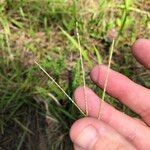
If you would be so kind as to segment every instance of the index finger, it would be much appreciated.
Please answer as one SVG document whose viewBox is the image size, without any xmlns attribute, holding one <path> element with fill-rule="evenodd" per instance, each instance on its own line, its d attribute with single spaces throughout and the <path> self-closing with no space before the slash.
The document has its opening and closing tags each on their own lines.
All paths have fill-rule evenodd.
<svg viewBox="0 0 150 150">
<path fill-rule="evenodd" d="M 132 49 L 133 54 L 137 60 L 147 68 L 150 69 L 150 40 L 144 39 L 140 39 L 138 40 L 133 44 Z"/>
<path fill-rule="evenodd" d="M 140 115 L 146 123 L 150 125 L 150 90 L 139 85 L 135 83 L 125 76 L 115 71 L 110 69 L 108 78 L 107 87 L 106 89 L 107 93 L 120 101 L 129 107 L 134 111 Z M 106 78 L 107 74 L 107 66 L 102 65 L 98 65 L 96 66 L 95 66 L 91 73 L 91 77 L 94 82 L 101 88 L 104 88 Z"/>
</svg>

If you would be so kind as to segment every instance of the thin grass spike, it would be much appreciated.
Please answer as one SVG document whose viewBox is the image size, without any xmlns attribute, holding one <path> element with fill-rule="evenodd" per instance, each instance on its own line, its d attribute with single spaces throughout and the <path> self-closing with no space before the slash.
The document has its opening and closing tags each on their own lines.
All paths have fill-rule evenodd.
<svg viewBox="0 0 150 150">
<path fill-rule="evenodd" d="M 76 106 L 81 113 L 85 116 L 85 114 L 81 109 L 74 101 L 63 89 L 50 75 L 45 71 L 47 70 L 44 70 L 44 69 L 38 62 L 34 61 L 37 66 L 47 75 L 56 86 L 60 89 L 71 102 Z"/>
<path fill-rule="evenodd" d="M 88 105 L 86 92 L 85 87 L 86 89 L 85 75 L 84 65 L 83 62 L 82 51 L 81 47 L 80 38 L 78 30 L 78 23 L 76 23 L 76 31 L 79 48 L 80 54 L 80 59 L 82 71 L 83 85 L 84 89 L 84 93 L 85 107 L 86 115 L 87 117 L 89 113 L 88 112 Z"/>
<path fill-rule="evenodd" d="M 106 77 L 104 85 L 103 93 L 102 94 L 102 98 L 100 99 L 102 99 L 99 110 L 98 115 L 98 119 L 101 119 L 101 107 L 103 102 L 105 98 L 107 85 L 108 83 L 108 79 L 111 65 L 112 58 L 114 50 L 114 47 L 115 41 L 113 38 L 112 44 L 110 50 L 109 60 L 108 65 Z"/>
</svg>

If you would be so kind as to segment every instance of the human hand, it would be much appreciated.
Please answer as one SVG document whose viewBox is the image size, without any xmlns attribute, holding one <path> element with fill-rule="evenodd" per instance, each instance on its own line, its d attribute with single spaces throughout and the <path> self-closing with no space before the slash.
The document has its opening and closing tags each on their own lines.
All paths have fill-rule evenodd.
<svg viewBox="0 0 150 150">
<path fill-rule="evenodd" d="M 136 150 L 134 149 L 143 150 L 150 150 L 150 90 L 135 83 L 123 75 L 112 70 L 110 70 L 107 87 L 107 93 L 114 97 L 129 107 L 138 114 L 140 115 L 143 121 L 132 118 L 121 112 L 120 112 L 105 102 L 101 102 L 101 100 L 91 89 L 87 88 L 85 89 L 88 106 L 89 117 L 82 118 L 74 123 L 70 131 L 70 137 L 74 144 L 75 150 Z M 143 64 L 146 68 L 150 69 L 150 40 L 140 39 L 132 46 L 132 51 L 137 60 Z M 94 67 L 91 73 L 91 79 L 101 88 L 103 88 L 107 71 L 107 67 L 103 65 Z M 80 86 L 74 93 L 76 103 L 80 106 L 81 109 L 85 111 L 84 88 Z M 101 119 L 99 120 L 97 119 L 100 105 L 101 105 Z"/>
</svg>

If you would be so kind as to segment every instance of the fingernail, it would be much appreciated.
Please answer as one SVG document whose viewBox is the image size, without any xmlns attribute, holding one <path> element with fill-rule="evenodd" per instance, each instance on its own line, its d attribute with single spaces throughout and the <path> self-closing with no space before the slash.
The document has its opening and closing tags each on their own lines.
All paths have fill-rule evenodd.
<svg viewBox="0 0 150 150">
<path fill-rule="evenodd" d="M 97 82 L 99 77 L 100 67 L 100 65 L 96 65 L 98 66 L 95 66 L 92 70 L 90 75 L 92 80 L 95 82 Z"/>
<path fill-rule="evenodd" d="M 85 149 L 91 149 L 97 140 L 98 136 L 97 130 L 96 130 L 94 126 L 90 125 L 88 126 L 82 130 L 80 134 L 79 134 L 75 140 L 75 143 L 79 146 Z"/>
</svg>

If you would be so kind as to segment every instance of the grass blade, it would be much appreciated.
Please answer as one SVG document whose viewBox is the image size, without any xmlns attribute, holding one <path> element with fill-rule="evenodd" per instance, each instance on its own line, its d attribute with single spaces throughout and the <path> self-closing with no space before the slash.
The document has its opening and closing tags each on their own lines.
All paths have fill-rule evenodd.
<svg viewBox="0 0 150 150">
<path fill-rule="evenodd" d="M 17 118 L 12 119 L 26 131 L 31 134 L 35 134 L 29 129 L 27 128 L 29 127 L 27 127 L 20 122 Z"/>
<path fill-rule="evenodd" d="M 93 48 L 94 46 L 94 51 L 95 51 L 98 63 L 98 64 L 102 64 L 103 60 L 101 55 L 100 54 L 98 50 L 94 45 Z"/>
<path fill-rule="evenodd" d="M 60 27 L 60 28 L 62 32 L 70 41 L 74 46 L 76 48 L 80 51 L 81 51 L 82 55 L 84 58 L 88 63 L 91 68 L 92 64 L 87 54 L 88 53 L 85 53 L 83 49 L 82 50 L 81 45 L 80 47 L 76 40 L 72 37 L 64 30 Z"/>
</svg>

